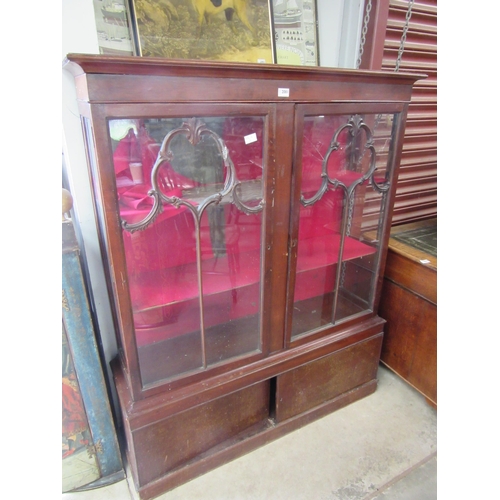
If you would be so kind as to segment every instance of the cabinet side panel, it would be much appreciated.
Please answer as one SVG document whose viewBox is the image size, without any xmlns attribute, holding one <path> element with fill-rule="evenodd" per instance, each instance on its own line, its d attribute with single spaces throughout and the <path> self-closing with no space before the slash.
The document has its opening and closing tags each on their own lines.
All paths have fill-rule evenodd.
<svg viewBox="0 0 500 500">
<path fill-rule="evenodd" d="M 382 333 L 377 336 L 328 355 L 318 360 L 306 364 L 279 376 L 277 380 L 277 397 L 276 420 L 280 422 L 309 410 L 376 378 L 382 340 Z"/>
<path fill-rule="evenodd" d="M 134 446 L 139 484 L 142 486 L 170 471 L 185 464 L 199 455 L 268 418 L 269 414 L 269 382 L 265 381 L 202 405 L 174 415 L 161 421 L 144 427 L 133 432 Z"/>
<path fill-rule="evenodd" d="M 437 306 L 412 292 L 385 278 L 380 312 L 387 321 L 385 328 L 385 336 L 381 356 L 382 362 L 403 378 L 433 402 L 437 404 Z"/>
</svg>

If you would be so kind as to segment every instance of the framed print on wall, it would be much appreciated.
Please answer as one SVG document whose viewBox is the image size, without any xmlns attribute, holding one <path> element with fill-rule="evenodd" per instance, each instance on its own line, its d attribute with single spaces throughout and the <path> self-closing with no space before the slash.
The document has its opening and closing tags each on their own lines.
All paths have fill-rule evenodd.
<svg viewBox="0 0 500 500">
<path fill-rule="evenodd" d="M 272 32 L 271 0 L 130 0 L 129 9 L 133 26 L 136 55 L 179 59 L 195 59 L 258 63 L 274 63 L 274 43 Z"/>
<path fill-rule="evenodd" d="M 127 12 L 127 0 L 93 0 L 94 10 L 99 48 L 99 53 L 107 55 L 133 55 L 133 48 L 131 32 Z"/>
<path fill-rule="evenodd" d="M 276 61 L 278 64 L 307 66 L 315 66 L 319 65 L 318 30 L 316 0 L 273 0 L 273 10 L 274 32 L 276 48 Z"/>
</svg>

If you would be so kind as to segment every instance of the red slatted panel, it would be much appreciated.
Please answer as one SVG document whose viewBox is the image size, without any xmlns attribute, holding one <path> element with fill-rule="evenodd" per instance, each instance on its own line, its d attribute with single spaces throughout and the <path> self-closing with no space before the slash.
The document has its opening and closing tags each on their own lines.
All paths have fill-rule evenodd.
<svg viewBox="0 0 500 500">
<path fill-rule="evenodd" d="M 427 74 L 428 78 L 415 84 L 408 116 L 393 218 L 394 225 L 437 216 L 437 0 L 421 0 L 414 2 L 403 55 L 399 68 L 399 72 L 414 72 Z M 390 0 L 382 63 L 382 70 L 394 71 L 408 7 L 407 0 Z"/>
</svg>

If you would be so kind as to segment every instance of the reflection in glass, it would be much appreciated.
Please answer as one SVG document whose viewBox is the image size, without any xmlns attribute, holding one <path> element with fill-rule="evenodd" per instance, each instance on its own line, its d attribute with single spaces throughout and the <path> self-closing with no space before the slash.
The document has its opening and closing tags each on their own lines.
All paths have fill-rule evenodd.
<svg viewBox="0 0 500 500">
<path fill-rule="evenodd" d="M 302 157 L 301 205 L 300 209 L 296 272 L 294 292 L 294 307 L 292 319 L 292 338 L 321 327 L 332 324 L 372 308 L 374 278 L 378 267 L 380 244 L 378 232 L 381 220 L 373 219 L 372 214 L 378 214 L 385 200 L 385 195 L 389 187 L 389 174 L 387 170 L 391 131 L 391 120 L 384 116 L 366 115 L 305 116 Z"/>
<path fill-rule="evenodd" d="M 262 187 L 264 119 L 260 117 L 210 117 L 202 118 L 132 120 L 125 131 L 126 121 L 110 121 L 110 132 L 114 140 L 113 156 L 121 218 L 134 323 L 143 383 L 148 384 L 174 377 L 260 350 L 260 254 L 263 198 Z"/>
</svg>

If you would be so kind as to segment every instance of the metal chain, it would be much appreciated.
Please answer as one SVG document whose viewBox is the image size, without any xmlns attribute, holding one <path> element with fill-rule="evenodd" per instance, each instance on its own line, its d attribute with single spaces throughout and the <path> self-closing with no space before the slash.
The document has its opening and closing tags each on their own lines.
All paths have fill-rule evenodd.
<svg viewBox="0 0 500 500">
<path fill-rule="evenodd" d="M 415 0 L 409 0 L 408 4 L 408 8 L 406 14 L 406 20 L 401 38 L 400 45 L 398 52 L 397 60 L 396 61 L 395 72 L 399 71 L 401 61 L 404 51 L 407 34 L 408 29 L 410 20 L 412 13 L 412 7 Z"/>
<path fill-rule="evenodd" d="M 395 72 L 399 72 L 400 65 L 404 51 L 410 19 L 412 14 L 412 8 L 415 0 L 408 0 L 408 6 L 406 14 L 406 19 L 401 38 L 397 57 L 396 61 Z M 362 31 L 359 56 L 357 62 L 357 70 L 361 64 L 364 47 L 366 40 L 366 35 L 370 18 L 370 14 L 372 7 L 372 0 L 368 0 L 366 7 L 366 11 L 364 19 L 364 25 Z M 382 116 L 383 115 L 378 114 L 374 126 L 374 136 Z M 359 165 L 364 156 L 364 151 L 358 162 Z"/>
<path fill-rule="evenodd" d="M 372 7 L 372 0 L 368 0 L 368 2 L 366 6 L 366 10 L 364 18 L 363 26 L 361 36 L 359 53 L 356 65 L 356 68 L 359 69 L 362 59 L 363 52 L 364 50 L 364 46 L 366 42 L 366 36 L 370 19 L 370 14 Z"/>
<path fill-rule="evenodd" d="M 415 0 L 409 0 L 408 7 L 406 14 L 406 19 L 401 38 L 395 68 L 395 72 L 399 72 L 400 65 L 404 51 L 408 28 L 412 12 L 412 7 Z M 359 69 L 362 61 L 362 57 L 366 40 L 366 36 L 370 19 L 370 15 L 372 7 L 372 0 L 368 0 L 366 8 L 361 36 L 359 54 L 355 68 Z M 354 204 L 354 197 L 349 200 L 348 213 L 348 226 L 346 232 L 347 235 L 351 235 L 350 234 Z M 340 287 L 344 286 L 346 271 L 346 262 L 343 260 L 340 281 Z M 380 121 L 381 121 L 382 115 L 378 113 L 374 126 L 374 136 Z M 358 165 L 361 163 L 366 151 L 366 148 L 358 161 Z"/>
<path fill-rule="evenodd" d="M 366 41 L 366 37 L 370 20 L 370 16 L 372 8 L 372 0 L 368 0 L 365 13 L 361 35 L 359 53 L 356 64 L 356 69 L 359 69 L 362 61 L 362 58 Z M 396 61 L 395 72 L 399 71 L 401 61 L 404 51 L 408 28 L 409 28 L 409 24 L 412 13 L 412 8 L 415 0 L 409 0 L 406 15 L 405 25 L 404 26 Z"/>
</svg>

